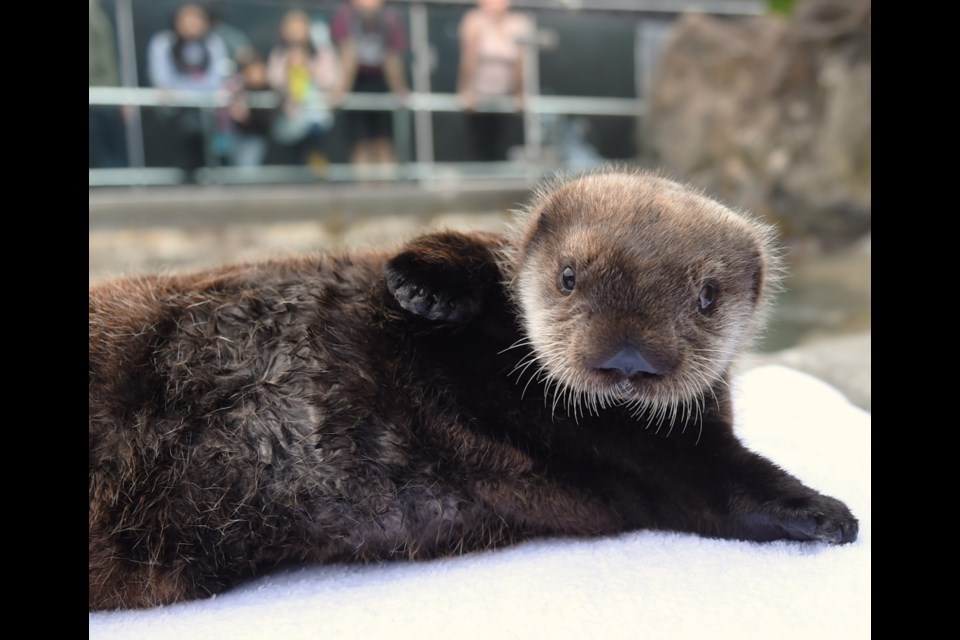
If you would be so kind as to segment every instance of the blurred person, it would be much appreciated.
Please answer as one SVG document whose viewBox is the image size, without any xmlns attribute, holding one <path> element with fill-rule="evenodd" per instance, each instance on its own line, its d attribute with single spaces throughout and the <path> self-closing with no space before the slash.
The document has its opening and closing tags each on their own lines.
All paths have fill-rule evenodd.
<svg viewBox="0 0 960 640">
<path fill-rule="evenodd" d="M 509 10 L 510 0 L 479 0 L 476 7 L 464 15 L 459 27 L 460 63 L 458 79 L 458 96 L 466 112 L 472 146 L 471 159 L 482 161 L 505 160 L 510 143 L 522 143 L 522 123 L 518 115 L 480 111 L 491 102 L 512 96 L 516 110 L 523 108 L 523 77 L 522 73 L 523 49 L 519 41 L 533 33 L 532 21 L 525 15 Z"/>
<path fill-rule="evenodd" d="M 161 31 L 153 36 L 148 45 L 148 71 L 153 85 L 164 90 L 215 90 L 221 87 L 229 70 L 227 49 L 220 37 L 210 31 L 210 22 L 207 12 L 201 5 L 188 3 L 180 6 L 174 14 L 173 29 Z"/>
<path fill-rule="evenodd" d="M 216 2 L 206 6 L 211 26 L 211 32 L 219 37 L 226 48 L 228 59 L 225 75 L 229 78 L 226 82 L 232 96 L 242 89 L 243 81 L 243 67 L 258 56 L 250 40 L 244 32 L 227 21 L 225 2 Z M 233 127 L 231 108 L 216 109 L 216 129 L 211 142 L 211 148 L 219 164 L 235 165 L 236 155 L 239 148 L 244 162 L 252 161 L 254 156 L 248 155 L 260 146 L 257 140 L 246 135 Z M 260 118 L 262 112 L 254 113 L 254 118 Z M 262 146 L 265 152 L 266 144 L 265 140 Z M 259 166 L 259 160 L 255 166 Z"/>
<path fill-rule="evenodd" d="M 211 23 L 211 31 L 219 37 L 225 45 L 229 61 L 229 74 L 239 73 L 243 66 L 256 57 L 256 51 L 247 35 L 239 28 L 227 22 L 227 16 L 225 2 L 217 2 L 209 6 L 208 13 Z"/>
<path fill-rule="evenodd" d="M 401 16 L 396 10 L 384 7 L 384 0 L 352 0 L 337 7 L 332 20 L 333 39 L 339 47 L 343 71 L 342 82 L 331 100 L 338 105 L 347 92 L 392 94 L 405 106 L 409 92 L 403 67 L 403 56 L 407 45 L 405 30 Z M 343 118 L 348 138 L 352 143 L 351 160 L 352 164 L 386 164 L 395 162 L 393 143 L 393 114 L 389 111 L 352 111 L 344 111 Z"/>
<path fill-rule="evenodd" d="M 173 17 L 173 28 L 159 32 L 152 37 L 148 44 L 148 70 L 151 84 L 161 90 L 162 97 L 170 91 L 188 91 L 192 90 L 213 91 L 223 89 L 229 68 L 229 60 L 226 47 L 220 37 L 210 31 L 210 20 L 206 11 L 200 4 L 186 3 L 177 8 Z M 166 117 L 176 122 L 184 136 L 183 168 L 189 173 L 206 164 L 205 131 L 212 135 L 213 124 L 210 111 L 187 107 L 159 110 L 161 117 Z"/>
<path fill-rule="evenodd" d="M 121 108 L 113 105 L 90 105 L 89 110 L 89 168 L 115 168 L 127 166 L 126 142 L 122 112 Z M 108 17 L 103 10 L 98 0 L 89 0 L 89 87 L 114 87 L 120 85 L 116 49 L 114 45 L 114 31 Z"/>
<path fill-rule="evenodd" d="M 230 165 L 238 167 L 256 167 L 261 166 L 266 152 L 271 128 L 272 114 L 271 110 L 262 108 L 251 108 L 248 100 L 250 92 L 270 91 L 270 87 L 267 77 L 267 67 L 261 58 L 253 57 L 243 65 L 232 89 L 230 103 L 226 110 L 229 118 L 229 143 L 226 151 Z"/>
<path fill-rule="evenodd" d="M 270 86 L 280 94 L 281 104 L 273 124 L 273 139 L 291 149 L 294 162 L 306 164 L 320 175 L 326 170 L 327 160 L 323 150 L 325 134 L 332 127 L 333 117 L 326 100 L 326 93 L 335 89 L 340 79 L 338 58 L 330 40 L 329 30 L 324 22 L 312 22 L 308 14 L 300 10 L 293 10 L 286 13 L 280 25 L 279 44 L 271 51 L 268 61 L 268 78 Z"/>
</svg>

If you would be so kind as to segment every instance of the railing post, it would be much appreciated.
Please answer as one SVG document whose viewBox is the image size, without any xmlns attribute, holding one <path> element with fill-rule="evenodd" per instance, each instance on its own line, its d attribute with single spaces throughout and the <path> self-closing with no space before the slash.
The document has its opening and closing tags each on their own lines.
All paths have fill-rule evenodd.
<svg viewBox="0 0 960 640">
<path fill-rule="evenodd" d="M 428 15 L 426 5 L 422 3 L 416 3 L 410 7 L 410 27 L 412 51 L 412 81 L 413 89 L 416 94 L 425 96 L 431 93 L 431 83 L 430 79 L 432 56 L 428 31 Z M 418 107 L 416 99 L 411 106 L 414 114 L 414 123 L 416 162 L 422 167 L 426 167 L 429 174 L 434 162 L 433 135 L 432 126 L 433 112 Z M 424 182 L 424 176 L 422 172 L 418 175 L 418 182 Z"/>
<path fill-rule="evenodd" d="M 123 86 L 128 87 L 138 87 L 138 79 L 136 53 L 131 0 L 116 0 L 115 4 L 121 79 Z M 128 161 L 131 167 L 140 168 L 145 167 L 145 159 L 140 106 L 132 106 L 125 111 L 130 115 L 125 120 L 126 137 L 128 156 Z"/>
<path fill-rule="evenodd" d="M 523 41 L 523 62 L 522 67 L 524 104 L 524 135 L 525 145 L 524 154 L 527 162 L 539 162 L 542 158 L 543 137 L 540 104 L 539 69 L 539 54 L 541 49 L 552 49 L 556 47 L 558 40 L 556 32 L 549 30 L 540 30 L 537 25 L 536 16 L 530 15 L 531 31 L 528 38 Z"/>
<path fill-rule="evenodd" d="M 524 103 L 524 150 L 525 162 L 530 163 L 539 160 L 541 155 L 542 139 L 542 134 L 540 126 L 540 115 L 536 107 L 535 101 L 539 95 L 539 43 L 537 22 L 535 15 L 530 15 L 531 27 L 530 40 L 524 43 L 523 50 L 522 76 Z"/>
</svg>

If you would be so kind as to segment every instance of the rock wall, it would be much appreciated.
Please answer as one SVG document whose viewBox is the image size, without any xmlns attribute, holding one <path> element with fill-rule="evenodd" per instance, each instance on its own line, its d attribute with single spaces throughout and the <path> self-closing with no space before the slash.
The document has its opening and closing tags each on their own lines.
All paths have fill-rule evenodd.
<svg viewBox="0 0 960 640">
<path fill-rule="evenodd" d="M 800 0 L 790 18 L 772 15 L 738 20 L 722 20 L 692 13 L 679 19 L 665 46 L 650 98 L 650 112 L 645 124 L 646 159 L 679 178 L 693 182 L 725 201 L 777 221 L 787 237 L 813 235 L 826 247 L 843 245 L 869 231 L 871 200 L 871 0 Z"/>
</svg>

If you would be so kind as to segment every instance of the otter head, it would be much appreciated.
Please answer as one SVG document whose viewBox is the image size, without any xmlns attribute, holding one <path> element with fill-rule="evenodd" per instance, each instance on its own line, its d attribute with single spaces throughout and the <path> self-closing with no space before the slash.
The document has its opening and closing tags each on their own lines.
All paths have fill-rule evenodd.
<svg viewBox="0 0 960 640">
<path fill-rule="evenodd" d="M 689 188 L 650 173 L 617 169 L 557 182 L 540 190 L 518 220 L 515 242 L 504 266 L 532 351 L 526 371 L 547 380 L 547 392 L 574 414 L 614 404 L 626 405 L 656 421 L 672 420 L 685 411 L 702 411 L 704 400 L 727 374 L 735 356 L 745 348 L 761 327 L 777 271 L 771 228 L 738 214 Z"/>
</svg>

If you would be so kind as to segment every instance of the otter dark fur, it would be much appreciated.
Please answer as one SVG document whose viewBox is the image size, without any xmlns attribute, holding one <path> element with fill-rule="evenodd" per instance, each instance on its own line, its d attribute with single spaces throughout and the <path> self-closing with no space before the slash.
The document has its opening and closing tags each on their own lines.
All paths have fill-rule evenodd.
<svg viewBox="0 0 960 640">
<path fill-rule="evenodd" d="M 495 547 L 538 535 L 599 535 L 650 527 L 747 540 L 797 539 L 842 543 L 856 539 L 857 521 L 840 501 L 819 494 L 739 443 L 733 432 L 728 380 L 733 360 L 760 327 L 776 269 L 767 229 L 678 184 L 644 173 L 613 170 L 553 184 L 536 195 L 511 235 L 436 233 L 415 238 L 399 251 L 312 257 L 228 267 L 191 275 L 154 276 L 114 281 L 90 289 L 89 476 L 89 608 L 145 607 L 213 594 L 284 561 L 372 561 L 396 558 L 426 558 Z"/>
</svg>

